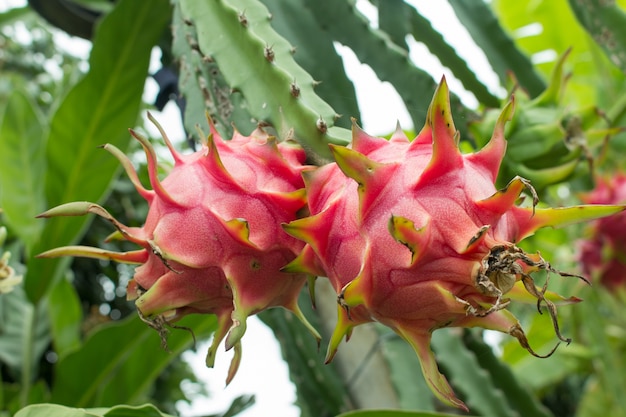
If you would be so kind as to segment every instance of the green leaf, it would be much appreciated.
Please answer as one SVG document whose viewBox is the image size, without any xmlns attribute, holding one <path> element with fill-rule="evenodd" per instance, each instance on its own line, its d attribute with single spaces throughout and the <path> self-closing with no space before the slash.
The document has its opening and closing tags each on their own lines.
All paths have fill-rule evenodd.
<svg viewBox="0 0 626 417">
<path fill-rule="evenodd" d="M 337 416 L 338 417 L 454 417 L 459 415 L 430 412 L 401 411 L 401 410 L 358 410 L 344 413 Z"/>
<path fill-rule="evenodd" d="M 46 194 L 49 207 L 77 200 L 102 201 L 119 168 L 119 162 L 109 154 L 96 146 L 111 143 L 122 149 L 127 149 L 130 138 L 127 129 L 135 125 L 138 115 L 152 47 L 160 37 L 170 16 L 170 11 L 167 0 L 149 2 L 121 0 L 109 15 L 104 18 L 97 30 L 89 62 L 91 70 L 67 95 L 52 118 L 47 146 L 48 170 L 46 174 Z M 86 218 L 58 219 L 47 221 L 44 233 L 46 241 L 37 246 L 37 252 L 56 247 L 75 243 L 92 219 Z M 25 285 L 29 299 L 38 301 L 49 288 L 51 283 L 59 278 L 62 266 L 68 264 L 59 261 L 34 259 L 30 263 Z"/>
<path fill-rule="evenodd" d="M 93 409 L 88 411 L 102 410 L 103 412 L 102 416 L 105 417 L 173 417 L 169 415 L 161 412 L 154 406 L 150 404 L 145 404 L 138 406 L 134 407 L 130 406 L 122 405 L 115 406 L 107 410 L 105 409 Z"/>
<path fill-rule="evenodd" d="M 0 191 L 0 206 L 5 212 L 4 219 L 18 237 L 23 240 L 29 253 L 38 239 L 43 228 L 43 223 L 36 220 L 35 216 L 45 208 L 44 198 L 45 148 L 45 124 L 38 109 L 25 94 L 20 91 L 14 91 L 9 97 L 0 125 Z"/>
<path fill-rule="evenodd" d="M 467 29 L 476 43 L 484 52 L 489 62 L 500 79 L 502 84 L 505 85 L 507 72 L 513 72 L 521 86 L 528 90 L 529 94 L 533 97 L 538 96 L 546 87 L 545 81 L 537 74 L 529 58 L 520 51 L 510 37 L 503 29 L 499 21 L 492 11 L 489 5 L 482 1 L 450 0 L 450 4 L 453 8 L 455 13 L 461 22 Z"/>
<path fill-rule="evenodd" d="M 36 373 L 36 365 L 45 351 L 50 341 L 49 326 L 46 311 L 41 308 L 35 308 L 27 299 L 22 288 L 18 286 L 10 293 L 0 296 L 0 360 L 11 370 L 14 377 L 30 381 Z"/>
<path fill-rule="evenodd" d="M 42 357 L 50 342 L 50 332 L 49 323 L 45 309 L 40 305 L 32 305 L 27 298 L 22 287 L 18 286 L 10 293 L 0 296 L 0 361 L 4 363 L 9 370 L 12 377 L 20 382 L 19 404 L 23 406 L 29 403 L 32 397 L 31 392 L 32 384 L 39 372 L 38 367 Z"/>
<path fill-rule="evenodd" d="M 96 417 L 99 415 L 82 409 L 76 409 L 54 404 L 35 404 L 24 408 L 15 414 L 15 417 Z"/>
<path fill-rule="evenodd" d="M 166 342 L 171 354 L 161 348 L 158 333 L 144 323 L 138 317 L 134 316 L 121 321 L 104 325 L 88 337 L 81 349 L 69 354 L 58 362 L 52 392 L 52 402 L 81 407 L 127 403 L 133 404 L 140 401 L 166 366 L 193 343 L 192 335 L 181 329 L 173 329 Z M 176 324 L 192 329 L 197 338 L 207 337 L 216 327 L 215 316 L 188 316 Z"/>
<path fill-rule="evenodd" d="M 81 343 L 80 336 L 80 330 L 82 319 L 82 310 L 80 300 L 73 285 L 66 279 L 60 279 L 52 288 L 47 299 L 47 309 L 51 323 L 52 339 L 55 351 L 59 357 L 62 358 L 71 351 L 79 347 Z"/>
<path fill-rule="evenodd" d="M 162 413 L 154 406 L 149 404 L 133 407 L 132 406 L 120 405 L 109 408 L 78 409 L 55 404 L 38 404 L 31 405 L 19 411 L 14 417 L 173 417 L 168 414 Z"/>
</svg>

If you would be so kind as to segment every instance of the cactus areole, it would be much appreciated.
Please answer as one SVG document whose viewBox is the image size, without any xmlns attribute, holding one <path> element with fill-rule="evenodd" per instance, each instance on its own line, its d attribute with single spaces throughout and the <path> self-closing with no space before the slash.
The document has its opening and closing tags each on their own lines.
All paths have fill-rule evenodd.
<svg viewBox="0 0 626 417">
<path fill-rule="evenodd" d="M 139 264 L 128 288 L 128 298 L 135 301 L 141 318 L 162 334 L 179 318 L 190 313 L 216 314 L 219 324 L 207 357 L 207 365 L 213 365 L 217 347 L 225 337 L 227 349 L 236 348 L 228 379 L 232 379 L 241 358 L 241 341 L 247 316 L 278 305 L 295 313 L 319 340 L 295 302 L 308 276 L 327 276 L 337 292 L 338 321 L 328 349 L 327 361 L 331 360 L 344 336 L 348 337 L 355 326 L 375 320 L 388 326 L 410 343 L 419 357 L 427 383 L 443 402 L 465 409 L 439 370 L 430 346 L 432 332 L 443 327 L 479 327 L 501 331 L 512 335 L 535 356 L 517 319 L 506 308 L 512 300 L 534 301 L 548 309 L 558 339 L 569 342 L 559 331 L 555 302 L 575 302 L 576 297 L 565 299 L 535 285 L 531 273 L 538 271 L 568 275 L 555 269 L 538 254 L 527 254 L 515 244 L 542 227 L 563 225 L 609 215 L 622 210 L 623 206 L 594 205 L 552 209 L 536 207 L 538 198 L 528 180 L 515 176 L 504 189 L 497 190 L 494 185 L 505 151 L 504 125 L 513 115 L 513 99 L 503 109 L 490 141 L 477 153 L 463 154 L 458 150 L 459 137 L 452 120 L 447 86 L 444 78 L 435 93 L 424 128 L 411 142 L 399 128 L 389 140 L 370 136 L 354 125 L 352 147 L 330 146 L 336 162 L 315 169 L 304 167 L 304 150 L 293 143 L 278 142 L 259 128 L 248 137 L 236 133 L 231 141 L 222 140 L 213 127 L 203 149 L 189 155 L 179 155 L 157 123 L 176 164 L 163 181 L 158 178 L 155 152 L 148 140 L 131 130 L 146 151 L 151 190 L 144 188 L 127 156 L 110 144 L 104 147 L 120 160 L 135 187 L 150 205 L 143 227 L 126 227 L 111 216 L 103 207 L 87 202 L 69 203 L 44 212 L 41 217 L 95 213 L 110 221 L 117 229 L 115 236 L 137 243 L 142 249 L 125 254 L 78 246 L 53 249 L 40 256 L 84 256 Z M 525 206 L 516 205 L 525 189 L 529 196 Z"/>
<path fill-rule="evenodd" d="M 375 320 L 388 326 L 409 342 L 418 354 L 427 383 L 442 401 L 461 408 L 467 408 L 455 395 L 438 368 L 430 347 L 431 333 L 441 327 L 479 327 L 510 333 L 532 354 L 538 356 L 531 348 L 517 319 L 505 308 L 515 297 L 524 298 L 529 291 L 535 301 L 547 307 L 559 340 L 570 342 L 559 332 L 554 301 L 558 296 L 536 287 L 530 274 L 540 270 L 566 275 L 556 270 L 538 254 L 527 254 L 515 245 L 539 228 L 566 224 L 618 212 L 621 207 L 597 206 L 544 209 L 536 207 L 537 198 L 529 182 L 519 177 L 513 178 L 503 190 L 497 190 L 494 185 L 505 150 L 504 125 L 513 115 L 514 102 L 510 101 L 501 114 L 490 142 L 479 152 L 463 155 L 458 148 L 459 137 L 452 120 L 447 86 L 444 78 L 434 95 L 424 128 L 411 142 L 399 128 L 389 140 L 370 136 L 354 125 L 352 147 L 331 146 L 336 162 L 311 172 L 304 172 L 310 215 L 284 226 L 291 235 L 308 242 L 299 256 L 285 270 L 328 276 L 338 295 L 338 321 L 328 349 L 327 361 L 331 360 L 344 336 L 348 338 L 354 326 Z M 524 189 L 531 195 L 526 207 L 516 205 Z"/>
</svg>

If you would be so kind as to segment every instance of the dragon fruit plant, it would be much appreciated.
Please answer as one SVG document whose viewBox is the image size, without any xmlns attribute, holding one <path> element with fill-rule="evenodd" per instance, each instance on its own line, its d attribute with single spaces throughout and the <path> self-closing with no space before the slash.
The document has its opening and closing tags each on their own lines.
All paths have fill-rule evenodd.
<svg viewBox="0 0 626 417">
<path fill-rule="evenodd" d="M 399 128 L 389 140 L 370 136 L 354 125 L 352 147 L 331 146 L 336 162 L 304 173 L 311 216 L 288 223 L 284 230 L 308 243 L 298 257 L 285 270 L 327 276 L 338 294 L 338 321 L 328 349 L 327 362 L 333 358 L 342 339 L 349 338 L 353 327 L 375 320 L 388 326 L 411 344 L 419 357 L 426 381 L 437 397 L 450 405 L 468 409 L 455 395 L 445 378 L 439 371 L 430 344 L 432 331 L 444 327 L 480 327 L 511 334 L 533 355 L 538 356 L 531 348 L 520 323 L 506 308 L 513 299 L 531 299 L 546 306 L 559 339 L 569 343 L 559 330 L 555 303 L 560 297 L 535 285 L 531 273 L 538 271 L 571 276 L 554 268 L 537 253 L 526 253 L 516 244 L 541 227 L 563 225 L 611 214 L 624 209 L 619 206 L 583 206 L 551 209 L 537 207 L 537 197 L 530 183 L 521 177 L 514 177 L 504 189 L 498 190 L 494 186 L 505 151 L 504 125 L 513 115 L 514 101 L 509 102 L 500 115 L 490 141 L 479 152 L 463 155 L 458 148 L 459 137 L 452 120 L 447 84 L 443 79 L 430 105 L 425 126 L 411 142 Z M 525 189 L 533 199 L 525 206 L 516 205 Z M 563 301 L 579 301 L 574 297 Z"/>
<path fill-rule="evenodd" d="M 541 271 L 570 276 L 555 269 L 537 253 L 526 253 L 516 244 L 540 227 L 563 225 L 604 216 L 623 210 L 621 206 L 585 206 L 551 209 L 536 207 L 538 198 L 528 180 L 515 176 L 502 191 L 494 186 L 505 151 L 504 125 L 513 115 L 514 101 L 509 102 L 500 116 L 490 142 L 481 151 L 463 156 L 458 147 L 459 138 L 452 121 L 447 84 L 444 79 L 434 94 L 424 129 L 411 142 L 399 129 L 390 140 L 369 136 L 354 125 L 352 147 L 330 145 L 336 162 L 315 169 L 305 166 L 303 148 L 288 142 L 279 142 L 259 128 L 248 137 L 236 132 L 232 140 L 223 141 L 213 126 L 203 149 L 187 156 L 178 153 L 157 123 L 176 164 L 164 180 L 158 180 L 156 155 L 148 140 L 131 130 L 146 152 L 152 190 L 145 189 L 127 156 L 110 144 L 103 147 L 119 159 L 138 192 L 149 202 L 149 211 L 143 228 L 127 227 L 112 217 L 103 207 L 87 202 L 69 203 L 49 210 L 40 217 L 97 214 L 114 224 L 117 236 L 138 244 L 141 250 L 122 253 L 77 246 L 53 249 L 40 256 L 81 256 L 139 264 L 126 293 L 136 304 L 140 317 L 162 335 L 180 318 L 191 313 L 216 314 L 219 324 L 207 356 L 207 366 L 213 365 L 217 347 L 225 337 L 226 349 L 236 348 L 227 381 L 234 377 L 241 355 L 241 342 L 247 316 L 280 305 L 295 313 L 319 340 L 317 332 L 307 323 L 296 303 L 297 296 L 309 276 L 328 276 L 338 295 L 338 322 L 328 348 L 327 361 L 331 361 L 343 337 L 348 337 L 355 326 L 375 320 L 390 327 L 411 344 L 419 356 L 427 383 L 442 401 L 465 409 L 439 370 L 429 345 L 433 330 L 447 326 L 468 327 L 478 326 L 511 334 L 533 355 L 540 356 L 533 351 L 517 319 L 505 309 L 514 298 L 546 305 L 559 340 L 570 342 L 559 331 L 555 303 L 579 301 L 574 297 L 566 299 L 536 286 L 530 273 Z M 525 189 L 533 199 L 525 206 L 516 205 Z"/>
<path fill-rule="evenodd" d="M 280 142 L 259 128 L 248 137 L 236 132 L 230 141 L 223 140 L 211 122 L 211 135 L 199 151 L 188 155 L 178 153 L 159 124 L 149 115 L 160 131 L 175 161 L 174 167 L 164 180 L 158 179 L 156 154 L 150 142 L 135 131 L 129 131 L 142 145 L 146 154 L 152 191 L 143 187 L 129 159 L 116 147 L 107 144 L 103 147 L 120 160 L 136 189 L 149 204 L 149 211 L 143 228 L 127 227 L 116 220 L 101 206 L 87 202 L 68 203 L 45 212 L 39 217 L 70 216 L 94 213 L 111 222 L 118 229 L 114 235 L 142 246 L 141 250 L 120 253 L 82 246 L 62 247 L 43 253 L 41 257 L 80 256 L 139 264 L 127 289 L 127 299 L 134 300 L 141 319 L 159 332 L 164 344 L 168 327 L 188 313 L 208 313 L 217 315 L 218 327 L 206 357 L 207 366 L 213 367 L 217 348 L 225 337 L 226 349 L 236 348 L 227 378 L 227 384 L 235 376 L 241 357 L 241 340 L 246 328 L 246 318 L 269 307 L 281 306 L 295 313 L 319 340 L 320 336 L 307 322 L 297 304 L 297 297 L 307 278 L 307 274 L 282 272 L 281 268 L 294 259 L 304 244 L 283 232 L 281 223 L 292 221 L 306 203 L 301 172 L 306 169 L 304 149 L 294 143 Z"/>
<path fill-rule="evenodd" d="M 612 217 L 595 221 L 588 229 L 589 238 L 580 241 L 579 256 L 584 272 L 612 291 L 623 290 L 626 283 L 626 218 L 623 213 Z M 591 204 L 626 204 L 626 175 L 622 172 L 613 176 L 599 179 L 595 189 L 582 197 L 585 202 Z"/>
</svg>

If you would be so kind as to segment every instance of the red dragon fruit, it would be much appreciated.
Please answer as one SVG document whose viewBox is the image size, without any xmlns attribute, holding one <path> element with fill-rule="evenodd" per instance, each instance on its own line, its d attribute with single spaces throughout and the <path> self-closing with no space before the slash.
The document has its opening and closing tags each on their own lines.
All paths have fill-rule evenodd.
<svg viewBox="0 0 626 417">
<path fill-rule="evenodd" d="M 466 409 L 438 369 L 430 344 L 432 331 L 444 327 L 479 327 L 510 333 L 530 352 L 534 354 L 518 321 L 505 307 L 514 299 L 531 299 L 546 305 L 559 339 L 569 342 L 559 331 L 556 318 L 555 295 L 535 285 L 530 273 L 540 270 L 568 275 L 555 269 L 538 254 L 527 254 L 515 245 L 540 227 L 562 225 L 615 213 L 623 208 L 612 206 L 586 206 L 552 209 L 536 208 L 537 196 L 527 180 L 516 176 L 503 190 L 496 190 L 494 185 L 505 150 L 504 125 L 513 115 L 513 101 L 509 102 L 500 116 L 491 139 L 480 152 L 464 155 L 458 150 L 459 137 L 452 120 L 447 86 L 444 79 L 437 90 L 430 106 L 425 126 L 413 141 L 409 141 L 399 128 L 390 140 L 370 136 L 354 125 L 352 148 L 330 145 L 336 162 L 304 174 L 311 216 L 284 225 L 288 233 L 308 243 L 300 254 L 285 270 L 328 276 L 338 295 L 338 321 L 328 349 L 327 361 L 331 360 L 344 336 L 348 338 L 354 326 L 374 320 L 387 325 L 410 343 L 419 357 L 426 380 L 437 397 L 452 405 Z M 532 202 L 524 207 L 515 205 L 525 188 L 532 195 Z"/>
<path fill-rule="evenodd" d="M 190 313 L 211 313 L 218 317 L 218 327 L 206 359 L 207 366 L 213 366 L 217 347 L 226 336 L 226 349 L 236 348 L 227 381 L 231 380 L 237 369 L 241 355 L 240 340 L 246 330 L 246 317 L 273 306 L 281 306 L 295 313 L 319 340 L 319 335 L 306 321 L 297 304 L 297 297 L 307 278 L 307 274 L 284 272 L 280 269 L 294 259 L 305 245 L 281 230 L 281 224 L 296 219 L 296 213 L 306 205 L 302 175 L 305 152 L 298 145 L 286 142 L 277 143 L 276 139 L 259 128 L 247 138 L 236 131 L 231 141 L 223 141 L 211 123 L 211 133 L 199 151 L 188 155 L 178 154 L 157 122 L 149 116 L 159 129 L 175 161 L 174 167 L 162 181 L 158 179 L 156 153 L 148 140 L 132 130 L 131 134 L 141 143 L 147 156 L 149 175 L 152 191 L 143 187 L 129 159 L 118 149 L 109 144 L 103 147 L 119 159 L 137 190 L 149 202 L 149 211 L 143 228 L 128 227 L 118 222 L 103 207 L 87 202 L 68 203 L 45 212 L 40 217 L 81 215 L 92 212 L 110 221 L 117 229 L 117 235 L 142 247 L 137 251 L 120 253 L 79 246 L 57 248 L 40 255 L 49 257 L 73 255 L 140 264 L 127 288 L 127 297 L 135 302 L 141 318 L 160 332 L 163 339 L 170 324 Z"/>
<path fill-rule="evenodd" d="M 590 235 L 589 239 L 581 241 L 579 257 L 585 273 L 591 276 L 612 291 L 626 291 L 626 217 L 623 213 L 612 217 L 598 220 L 592 224 L 588 231 Z M 592 204 L 626 204 L 626 174 L 619 173 L 611 177 L 603 178 L 598 180 L 597 187 L 590 193 L 582 197 L 585 202 Z"/>
</svg>

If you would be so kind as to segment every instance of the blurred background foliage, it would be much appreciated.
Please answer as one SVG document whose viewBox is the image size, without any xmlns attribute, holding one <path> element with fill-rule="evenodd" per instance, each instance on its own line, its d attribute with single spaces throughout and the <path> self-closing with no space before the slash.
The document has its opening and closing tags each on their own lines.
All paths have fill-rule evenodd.
<svg viewBox="0 0 626 417">
<path fill-rule="evenodd" d="M 591 0 L 515 1 L 448 0 L 462 32 L 434 26 L 427 13 L 434 3 L 397 0 L 183 0 L 143 2 L 139 0 L 31 0 L 25 5 L 6 8 L 0 15 L 0 209 L 0 252 L 4 263 L 23 281 L 0 297 L 0 415 L 38 416 L 73 415 L 134 416 L 176 414 L 176 401 L 189 401 L 189 391 L 207 395 L 180 353 L 193 348 L 193 340 L 187 332 L 172 331 L 168 340 L 169 353 L 159 347 L 159 336 L 136 317 L 134 306 L 125 300 L 125 287 L 133 268 L 108 262 L 79 259 L 41 260 L 33 257 L 47 248 L 78 243 L 99 247 L 111 230 L 105 222 L 84 218 L 42 221 L 33 218 L 46 208 L 77 199 L 100 202 L 116 217 L 130 226 L 140 223 L 147 209 L 114 159 L 96 147 L 107 142 L 133 153 L 128 127 L 142 127 L 145 109 L 162 109 L 170 100 L 178 106 L 189 147 L 193 147 L 207 110 L 226 138 L 232 133 L 231 121 L 246 135 L 259 123 L 268 124 L 280 138 L 292 135 L 309 149 L 311 160 L 321 164 L 329 157 L 326 143 L 348 143 L 350 117 L 361 118 L 357 86 L 347 74 L 340 51 L 345 47 L 397 92 L 416 130 L 421 128 L 432 93 L 442 74 L 425 64 L 435 58 L 451 81 L 453 112 L 466 152 L 478 148 L 488 140 L 499 107 L 514 93 L 517 101 L 516 117 L 507 126 L 508 149 L 500 177 L 502 185 L 517 173 L 531 180 L 544 203 L 554 206 L 576 203 L 602 177 L 611 177 L 624 168 L 626 101 L 626 2 Z M 441 368 L 474 416 L 626 416 L 626 330 L 623 288 L 607 290 L 595 275 L 593 288 L 569 278 L 553 278 L 549 287 L 557 293 L 584 298 L 584 303 L 559 308 L 563 332 L 575 340 L 548 359 L 533 358 L 513 340 L 473 330 L 440 330 L 432 342 Z M 436 402 L 424 383 L 414 351 L 394 334 L 378 326 L 360 328 L 331 365 L 322 366 L 323 358 L 302 327 L 286 319 L 282 309 L 260 314 L 281 344 L 303 416 L 441 416 L 455 412 Z M 571 226 L 563 230 L 542 230 L 523 244 L 528 251 L 538 251 L 562 270 L 581 272 L 577 238 L 592 238 L 597 229 Z M 520 317 L 536 352 L 549 352 L 555 341 L 549 318 L 529 306 L 515 306 L 515 314 Z M 322 297 L 315 311 L 304 293 L 300 304 L 309 318 L 327 337 L 334 323 L 334 296 Z M 197 340 L 208 339 L 216 327 L 214 317 L 188 317 L 180 324 L 194 328 Z M 222 415 L 234 415 L 250 406 L 255 399 L 241 396 Z M 78 36 L 91 44 L 88 57 L 77 55 L 71 45 Z M 146 98 L 146 78 L 156 81 L 156 98 Z M 471 53 L 461 48 L 455 34 L 476 44 Z M 149 71 L 151 55 L 160 55 L 159 67 Z M 182 390 L 181 381 L 195 385 L 195 390 Z M 605 259 L 620 253 L 603 251 Z M 295 90 L 303 100 L 293 100 Z"/>
</svg>

